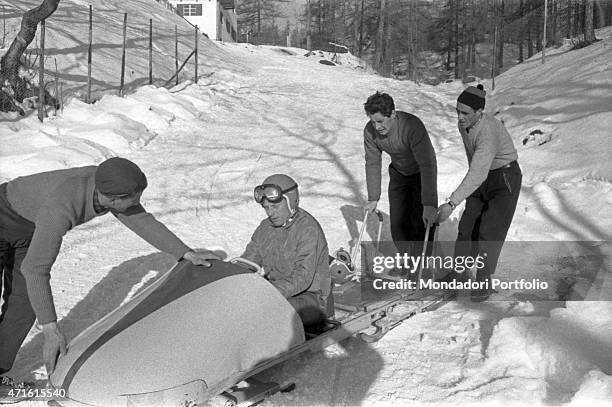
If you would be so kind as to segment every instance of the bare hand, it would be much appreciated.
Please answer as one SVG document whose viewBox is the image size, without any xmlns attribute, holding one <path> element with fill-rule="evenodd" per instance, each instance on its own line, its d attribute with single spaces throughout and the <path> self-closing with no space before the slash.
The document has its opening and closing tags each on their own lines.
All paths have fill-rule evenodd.
<svg viewBox="0 0 612 407">
<path fill-rule="evenodd" d="M 195 265 L 201 265 L 207 267 L 212 266 L 208 260 L 223 260 L 220 256 L 213 252 L 208 250 L 202 249 L 197 249 L 197 251 L 192 250 L 184 254 L 183 258 L 191 262 Z"/>
<path fill-rule="evenodd" d="M 447 203 L 445 203 L 438 208 L 438 212 L 437 223 L 441 223 L 445 221 L 449 218 L 453 211 L 453 210 L 452 206 Z"/>
<path fill-rule="evenodd" d="M 65 355 L 67 351 L 67 345 L 65 337 L 58 327 L 56 322 L 53 322 L 43 325 L 44 342 L 43 347 L 43 358 L 48 375 L 51 375 L 55 369 L 56 363 L 59 355 Z"/>
<path fill-rule="evenodd" d="M 438 216 L 438 210 L 436 207 L 432 206 L 424 206 L 423 210 L 423 214 L 422 218 L 425 225 L 426 226 L 430 226 L 437 222 Z"/>
<path fill-rule="evenodd" d="M 364 207 L 364 212 L 367 212 L 372 213 L 376 210 L 378 202 L 379 201 L 368 201 L 368 202 Z"/>
</svg>

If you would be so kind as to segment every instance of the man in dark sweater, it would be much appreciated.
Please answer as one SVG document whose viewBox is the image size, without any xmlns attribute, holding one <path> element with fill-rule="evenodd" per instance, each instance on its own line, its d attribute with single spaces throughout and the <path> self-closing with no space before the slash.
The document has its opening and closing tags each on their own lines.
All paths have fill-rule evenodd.
<svg viewBox="0 0 612 407">
<path fill-rule="evenodd" d="M 391 232 L 393 240 L 400 253 L 418 254 L 413 242 L 423 242 L 427 225 L 431 226 L 429 239 L 433 240 L 435 230 L 434 223 L 437 217 L 437 165 L 435 153 L 427 131 L 419 118 L 406 112 L 396 111 L 392 97 L 385 93 L 377 92 L 369 97 L 364 105 L 366 113 L 370 120 L 364 130 L 365 163 L 368 200 L 364 210 L 371 212 L 376 209 L 381 193 L 381 167 L 383 151 L 390 155 L 388 196 L 389 196 Z"/>
<path fill-rule="evenodd" d="M 45 172 L 17 178 L 0 185 L 0 270 L 3 276 L 3 303 L 0 316 L 0 375 L 10 370 L 20 347 L 36 319 L 42 327 L 44 336 L 43 357 L 48 374 L 53 371 L 59 353 L 66 353 L 66 339 L 57 326 L 57 318 L 50 283 L 50 271 L 60 250 L 63 236 L 71 229 L 109 212 L 147 242 L 178 259 L 184 258 L 196 264 L 209 266 L 208 259 L 219 258 L 210 252 L 196 252 L 191 249 L 140 205 L 140 198 L 147 185 L 146 177 L 135 163 L 122 158 L 115 157 L 105 161 L 98 166 L 90 166 Z M 15 383 L 3 377 L 3 381 L 14 387 Z"/>
</svg>

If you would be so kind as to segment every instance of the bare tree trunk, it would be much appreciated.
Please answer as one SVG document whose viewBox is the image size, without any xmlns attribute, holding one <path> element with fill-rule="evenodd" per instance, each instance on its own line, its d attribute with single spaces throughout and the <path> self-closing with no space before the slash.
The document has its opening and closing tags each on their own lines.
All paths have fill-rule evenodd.
<svg viewBox="0 0 612 407">
<path fill-rule="evenodd" d="M 450 19 L 449 25 L 448 23 L 447 25 L 448 29 L 446 31 L 448 34 L 448 47 L 446 51 L 446 70 L 450 72 L 450 64 L 451 52 L 453 48 L 453 36 L 452 17 Z M 453 12 L 453 1 L 451 0 L 448 2 L 449 15 L 451 17 Z"/>
<path fill-rule="evenodd" d="M 37 29 L 38 23 L 51 15 L 57 8 L 60 0 L 44 0 L 41 5 L 24 13 L 21 24 L 20 30 L 13 42 L 6 53 L 0 61 L 0 75 L 3 80 L 8 80 L 12 83 L 17 83 L 20 59 L 27 47 L 31 43 L 35 36 Z"/>
<path fill-rule="evenodd" d="M 381 0 L 380 7 L 378 26 L 377 40 L 376 45 L 376 66 L 378 71 L 380 71 L 382 67 L 383 63 L 384 47 L 384 36 L 386 0 Z"/>
<path fill-rule="evenodd" d="M 557 2 L 553 1 L 552 0 L 551 11 L 551 26 L 552 31 L 551 35 L 551 39 L 554 45 L 556 46 L 560 45 L 559 33 L 558 26 L 558 7 Z"/>
<path fill-rule="evenodd" d="M 527 21 L 527 58 L 531 58 L 532 57 L 534 53 L 533 46 L 533 42 L 531 18 L 530 17 Z M 529 4 L 528 9 L 528 15 L 532 14 L 533 9 L 533 5 L 531 3 L 527 3 Z"/>
<path fill-rule="evenodd" d="M 499 20 L 499 25 L 500 25 L 498 33 L 499 45 L 498 67 L 503 69 L 504 47 L 504 29 L 505 9 L 505 5 L 504 0 L 501 0 L 501 6 Z"/>
<path fill-rule="evenodd" d="M 358 55 L 360 59 L 362 57 L 363 45 L 363 25 L 364 21 L 365 5 L 365 0 L 361 0 L 360 19 L 359 21 L 360 23 L 359 34 L 359 44 Z"/>
<path fill-rule="evenodd" d="M 5 54 L 0 60 L 0 84 L 8 83 L 11 89 L 0 91 L 0 111 L 18 111 L 23 114 L 23 110 L 14 101 L 21 103 L 24 98 L 34 94 L 34 91 L 27 86 L 26 80 L 19 76 L 20 59 L 30 43 L 35 39 L 38 24 L 45 19 L 54 13 L 59 4 L 60 0 L 44 0 L 40 6 L 25 12 L 22 18 L 20 30 Z M 39 101 L 39 103 L 45 103 L 48 98 L 50 102 L 56 103 L 45 91 L 45 101 Z"/>
<path fill-rule="evenodd" d="M 312 50 L 312 46 L 311 27 L 311 22 L 312 18 L 311 11 L 311 7 L 310 0 L 308 0 L 307 5 L 307 18 L 306 25 L 307 43 L 306 48 L 310 51 Z"/>
<path fill-rule="evenodd" d="M 454 22 L 453 20 L 454 36 L 454 78 L 457 79 L 460 77 L 459 67 L 460 69 L 459 58 L 459 1 L 456 0 L 453 5 L 454 11 L 453 9 Z"/>
<path fill-rule="evenodd" d="M 354 6 L 353 29 L 353 37 L 354 43 L 353 52 L 355 55 L 358 51 L 359 47 L 359 15 L 360 17 L 359 10 L 359 0 L 354 0 Z"/>
<path fill-rule="evenodd" d="M 524 0 L 520 0 L 519 7 L 519 11 L 520 25 L 518 37 L 518 51 L 519 49 L 518 63 L 522 63 L 524 60 L 524 56 L 523 45 L 524 41 L 523 36 L 524 31 L 523 27 L 525 26 L 524 21 Z"/>
<path fill-rule="evenodd" d="M 595 36 L 593 23 L 594 7 L 593 0 L 587 0 L 585 7 L 585 24 L 584 35 L 586 43 L 591 43 L 596 40 Z"/>
</svg>

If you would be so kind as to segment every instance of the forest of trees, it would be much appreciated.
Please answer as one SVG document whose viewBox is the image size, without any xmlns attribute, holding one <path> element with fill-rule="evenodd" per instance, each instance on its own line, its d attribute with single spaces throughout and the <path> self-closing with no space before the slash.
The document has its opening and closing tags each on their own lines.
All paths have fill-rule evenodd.
<svg viewBox="0 0 612 407">
<path fill-rule="evenodd" d="M 240 40 L 256 44 L 287 45 L 332 51 L 340 50 L 334 44 L 346 46 L 352 53 L 365 59 L 381 74 L 406 77 L 415 80 L 422 79 L 425 71 L 433 69 L 443 71 L 456 78 L 464 78 L 468 75 L 484 76 L 485 65 L 489 74 L 498 72 L 510 63 L 520 63 L 542 49 L 544 21 L 546 15 L 546 46 L 561 45 L 565 39 L 580 47 L 595 41 L 594 29 L 612 24 L 612 2 L 607 0 L 308 0 L 300 14 L 298 23 L 291 27 L 279 11 L 279 5 L 288 0 L 240 0 L 238 4 Z"/>
</svg>

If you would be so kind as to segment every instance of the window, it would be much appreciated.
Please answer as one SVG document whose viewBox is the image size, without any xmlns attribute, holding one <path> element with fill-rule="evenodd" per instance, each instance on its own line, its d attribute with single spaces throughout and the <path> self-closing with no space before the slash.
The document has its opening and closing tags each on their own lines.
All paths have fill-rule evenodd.
<svg viewBox="0 0 612 407">
<path fill-rule="evenodd" d="M 202 16 L 202 5 L 200 4 L 178 4 L 177 7 L 180 15 L 187 16 Z"/>
</svg>

